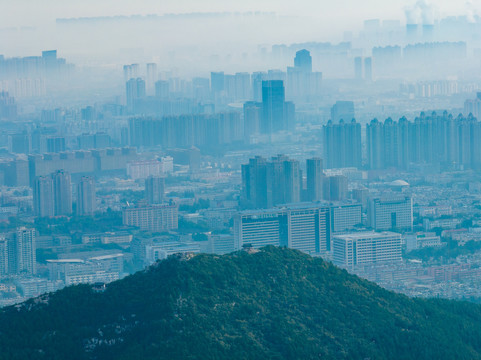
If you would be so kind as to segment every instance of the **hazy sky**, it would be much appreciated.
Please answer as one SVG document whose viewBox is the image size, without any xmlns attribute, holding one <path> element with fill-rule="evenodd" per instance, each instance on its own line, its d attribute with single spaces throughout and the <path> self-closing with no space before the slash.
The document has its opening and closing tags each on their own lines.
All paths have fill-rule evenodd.
<svg viewBox="0 0 481 360">
<path fill-rule="evenodd" d="M 110 16 L 115 15 L 175 13 L 192 12 L 247 11 L 272 11 L 281 14 L 314 16 L 335 26 L 353 23 L 361 24 L 364 19 L 373 18 L 405 20 L 405 9 L 413 7 L 416 1 L 391 0 L 255 0 L 119 0 L 0 0 L 0 27 L 39 25 L 51 22 L 58 17 Z M 425 1 L 423 6 L 427 6 L 436 16 L 471 14 L 481 14 L 481 0 L 468 1 L 444 0 Z"/>
<path fill-rule="evenodd" d="M 0 0 L 0 53 L 8 57 L 34 55 L 45 49 L 58 49 L 61 55 L 78 62 L 82 56 L 87 63 L 94 55 L 109 54 L 119 61 L 141 61 L 136 59 L 128 60 L 119 60 L 119 52 L 152 58 L 158 55 L 165 55 L 170 51 L 197 46 L 212 54 L 251 51 L 246 46 L 314 41 L 342 41 L 344 31 L 361 31 L 364 20 L 376 18 L 383 20 L 395 19 L 405 23 L 407 16 L 417 23 L 432 21 L 450 15 L 481 15 L 481 0 L 315 0 L 26 0 Z M 231 23 L 227 16 L 224 20 L 192 22 L 188 19 L 180 20 L 175 26 L 170 19 L 154 30 L 148 28 L 149 24 L 122 24 L 115 26 L 111 24 L 86 25 L 82 27 L 55 25 L 55 18 L 97 17 L 102 16 L 205 12 L 244 12 L 249 11 L 273 12 L 283 16 L 265 21 L 259 17 Z M 148 53 L 142 54 L 147 49 Z"/>
</svg>

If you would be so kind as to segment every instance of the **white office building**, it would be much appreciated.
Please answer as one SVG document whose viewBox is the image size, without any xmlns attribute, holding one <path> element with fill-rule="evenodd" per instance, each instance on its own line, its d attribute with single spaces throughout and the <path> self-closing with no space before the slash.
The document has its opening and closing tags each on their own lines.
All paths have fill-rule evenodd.
<svg viewBox="0 0 481 360">
<path fill-rule="evenodd" d="M 402 260 L 402 242 L 400 234 L 392 232 L 360 232 L 333 236 L 333 260 L 335 264 L 343 267 L 352 268 L 358 265 L 366 265 L 384 263 L 398 262 Z"/>
<path fill-rule="evenodd" d="M 329 207 L 310 203 L 304 203 L 266 210 L 243 211 L 237 214 L 234 218 L 234 240 L 235 248 L 238 249 L 245 245 L 251 245 L 256 248 L 258 248 L 269 245 L 280 246 L 284 246 L 302 251 L 311 254 L 315 254 L 324 253 L 330 250 L 330 238 Z"/>
</svg>

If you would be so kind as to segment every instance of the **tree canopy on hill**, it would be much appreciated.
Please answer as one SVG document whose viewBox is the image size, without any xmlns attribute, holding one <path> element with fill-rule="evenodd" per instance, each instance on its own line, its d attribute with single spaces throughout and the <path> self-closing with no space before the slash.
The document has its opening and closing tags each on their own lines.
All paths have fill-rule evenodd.
<svg viewBox="0 0 481 360">
<path fill-rule="evenodd" d="M 174 256 L 156 264 L 150 268 L 109 285 L 104 292 L 96 293 L 87 285 L 69 287 L 53 294 L 30 300 L 21 305 L 5 308 L 0 313 L 0 359 L 349 359 L 481 359 L 481 305 L 443 300 L 414 299 L 390 292 L 346 272 L 318 258 L 313 258 L 292 249 L 268 247 L 256 253 L 238 252 L 223 256 L 199 255 L 187 260 Z"/>
</svg>

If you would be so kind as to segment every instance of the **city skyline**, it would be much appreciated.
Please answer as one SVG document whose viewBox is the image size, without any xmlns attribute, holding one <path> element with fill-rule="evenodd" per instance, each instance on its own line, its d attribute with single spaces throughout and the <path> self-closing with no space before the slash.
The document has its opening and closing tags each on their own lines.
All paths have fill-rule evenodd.
<svg viewBox="0 0 481 360">
<path fill-rule="evenodd" d="M 270 252 L 287 264 L 290 258 L 318 264 L 334 276 L 360 276 L 388 290 L 414 297 L 481 301 L 481 35 L 481 3 L 454 4 L 445 0 L 340 2 L 234 1 L 139 1 L 47 0 L 43 3 L 21 0 L 0 5 L 0 192 L 0 322 L 6 312 L 1 309 L 40 296 L 28 304 L 55 306 L 51 294 L 77 284 L 102 299 L 104 290 L 109 297 L 148 273 L 178 263 L 185 269 L 195 263 L 210 269 L 209 261 L 249 262 L 262 269 Z M 299 272 L 293 266 L 278 274 L 264 274 L 270 284 Z M 235 279 L 226 277 L 205 275 L 207 282 L 228 285 Z M 185 319 L 181 300 L 171 295 L 179 319 Z M 212 311 L 231 309 L 247 315 L 242 306 L 223 304 Z M 91 344 L 108 344 L 98 330 Z M 113 336 L 123 336 L 123 322 Z M 261 289 L 250 278 L 251 289 Z M 339 292 L 354 288 L 342 285 Z M 329 298 L 339 291 L 331 288 Z"/>
</svg>

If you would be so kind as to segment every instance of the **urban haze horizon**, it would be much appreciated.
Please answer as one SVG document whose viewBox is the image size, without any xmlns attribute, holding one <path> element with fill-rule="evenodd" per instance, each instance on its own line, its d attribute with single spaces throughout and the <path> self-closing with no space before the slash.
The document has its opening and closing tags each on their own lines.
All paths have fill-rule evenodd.
<svg viewBox="0 0 481 360">
<path fill-rule="evenodd" d="M 157 1 L 57 1 L 36 2 L 21 0 L 0 5 L 0 34 L 0 307 L 14 304 L 75 284 L 96 284 L 93 290 L 103 292 L 110 282 L 124 278 L 174 254 L 223 254 L 271 245 L 288 247 L 327 260 L 386 288 L 412 296 L 481 300 L 481 35 L 481 11 L 479 2 L 423 1 L 312 2 L 263 1 L 166 2 L 160 6 Z"/>
</svg>

